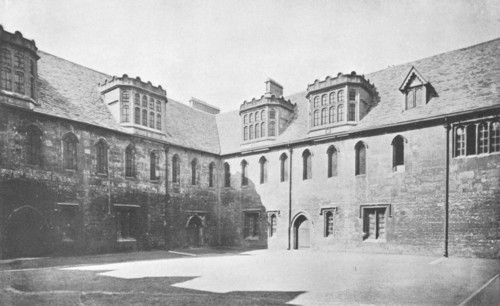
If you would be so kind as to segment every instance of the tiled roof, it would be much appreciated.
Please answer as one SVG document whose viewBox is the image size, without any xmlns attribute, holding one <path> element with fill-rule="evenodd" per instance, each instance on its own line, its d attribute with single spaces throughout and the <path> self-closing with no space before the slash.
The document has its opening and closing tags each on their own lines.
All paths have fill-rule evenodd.
<svg viewBox="0 0 500 306">
<path fill-rule="evenodd" d="M 380 98 L 379 103 L 351 131 L 375 128 L 459 112 L 468 111 L 496 105 L 500 107 L 500 38 L 488 42 L 409 63 L 392 67 L 376 72 L 365 75 L 375 86 Z M 412 67 L 415 67 L 434 88 L 438 96 L 433 98 L 424 106 L 402 112 L 403 93 L 399 92 L 399 88 Z M 273 143 L 277 145 L 295 141 L 308 139 L 308 101 L 305 97 L 306 92 L 301 92 L 285 98 L 297 105 L 294 118 L 290 123 L 288 127 Z M 241 126 L 238 111 L 217 115 L 222 155 L 241 151 Z M 263 146 L 256 143 L 255 147 Z"/>
<path fill-rule="evenodd" d="M 34 111 L 119 131 L 124 131 L 113 117 L 101 98 L 97 85 L 112 76 L 92 70 L 44 52 L 38 51 L 40 59 L 38 63 L 39 85 L 39 98 L 40 106 L 36 107 Z M 167 109 L 167 141 L 173 144 L 213 153 L 220 153 L 215 116 L 195 110 L 172 99 L 168 98 Z"/>
</svg>

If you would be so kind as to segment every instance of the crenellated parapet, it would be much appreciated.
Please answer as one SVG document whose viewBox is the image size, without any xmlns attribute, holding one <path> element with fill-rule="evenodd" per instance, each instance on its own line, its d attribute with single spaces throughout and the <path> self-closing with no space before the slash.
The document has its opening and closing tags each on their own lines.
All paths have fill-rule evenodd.
<svg viewBox="0 0 500 306">
<path fill-rule="evenodd" d="M 30 52 L 38 61 L 39 57 L 37 54 L 38 49 L 34 40 L 31 40 L 24 38 L 22 33 L 18 31 L 12 33 L 5 31 L 3 27 L 0 24 L 0 40 L 2 43 L 9 44 L 17 48 L 21 48 L 24 50 Z"/>
<path fill-rule="evenodd" d="M 363 88 L 369 92 L 375 92 L 375 88 L 374 84 L 370 84 L 370 80 L 365 79 L 364 75 L 358 75 L 354 70 L 349 74 L 338 73 L 337 77 L 332 77 L 328 76 L 322 81 L 316 79 L 312 84 L 308 84 L 307 89 L 307 97 L 320 91 L 327 90 L 332 88 L 339 87 L 347 85 L 355 85 Z"/>
<path fill-rule="evenodd" d="M 155 86 L 149 81 L 147 82 L 142 81 L 139 77 L 134 78 L 130 78 L 127 74 L 123 74 L 123 76 L 121 77 L 114 76 L 110 79 L 106 79 L 103 83 L 99 83 L 100 90 L 103 94 L 114 89 L 118 87 L 132 87 L 141 90 L 149 92 L 149 93 L 164 97 L 167 95 L 166 90 L 163 89 L 161 85 Z"/>
</svg>

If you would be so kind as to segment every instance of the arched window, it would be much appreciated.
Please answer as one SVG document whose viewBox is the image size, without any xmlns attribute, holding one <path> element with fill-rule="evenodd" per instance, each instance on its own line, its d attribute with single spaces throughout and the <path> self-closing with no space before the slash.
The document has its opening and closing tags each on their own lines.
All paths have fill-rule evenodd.
<svg viewBox="0 0 500 306">
<path fill-rule="evenodd" d="M 215 163 L 213 162 L 209 164 L 209 187 L 214 187 L 215 183 Z"/>
<path fill-rule="evenodd" d="M 246 124 L 248 123 L 248 116 L 246 113 L 243 118 L 245 118 L 243 120 L 245 125 Z"/>
<path fill-rule="evenodd" d="M 143 95 L 142 100 L 142 106 L 143 108 L 147 108 L 147 96 L 145 95 Z"/>
<path fill-rule="evenodd" d="M 134 112 L 134 123 L 136 124 L 140 124 L 140 118 L 141 112 L 139 107 L 135 107 Z"/>
<path fill-rule="evenodd" d="M 312 160 L 310 151 L 306 149 L 303 153 L 302 155 L 303 161 L 303 180 L 311 179 L 312 177 Z"/>
<path fill-rule="evenodd" d="M 134 105 L 136 106 L 140 106 L 140 97 L 139 93 L 135 93 L 134 98 Z"/>
<path fill-rule="evenodd" d="M 31 125 L 27 128 L 26 135 L 26 163 L 33 165 L 41 165 L 42 156 L 41 152 L 42 148 L 42 132 L 36 127 Z"/>
<path fill-rule="evenodd" d="M 316 108 L 320 106 L 320 100 L 319 96 L 317 96 L 314 98 L 314 102 L 313 107 Z"/>
<path fill-rule="evenodd" d="M 313 126 L 319 126 L 320 122 L 320 114 L 319 110 L 315 110 L 313 116 Z"/>
<path fill-rule="evenodd" d="M 154 128 L 155 126 L 155 117 L 154 112 L 150 112 L 149 115 L 149 126 L 150 128 Z"/>
<path fill-rule="evenodd" d="M 256 111 L 255 114 L 255 121 L 260 121 L 260 111 Z"/>
<path fill-rule="evenodd" d="M 226 187 L 230 187 L 231 185 L 231 177 L 230 166 L 227 162 L 225 163 L 224 164 L 224 186 Z"/>
<path fill-rule="evenodd" d="M 328 237 L 333 235 L 333 230 L 334 224 L 333 213 L 332 211 L 328 211 L 324 213 L 325 223 L 325 237 Z"/>
<path fill-rule="evenodd" d="M 284 153 L 282 153 L 280 157 L 280 182 L 283 182 L 288 181 L 288 158 L 286 154 Z"/>
<path fill-rule="evenodd" d="M 337 96 L 337 102 L 339 103 L 343 103 L 344 101 L 344 92 L 343 90 L 339 90 Z"/>
<path fill-rule="evenodd" d="M 348 120 L 349 121 L 355 121 L 356 119 L 356 107 L 355 103 L 349 103 Z"/>
<path fill-rule="evenodd" d="M 488 153 L 489 143 L 489 131 L 487 123 L 482 122 L 484 123 L 480 123 L 478 128 L 479 144 L 478 148 L 479 152 L 478 151 L 479 154 Z"/>
<path fill-rule="evenodd" d="M 403 166 L 405 162 L 404 159 L 404 143 L 405 141 L 403 137 L 398 135 L 394 138 L 392 142 L 393 150 L 393 171 L 398 171 L 398 166 Z"/>
<path fill-rule="evenodd" d="M 244 159 L 241 163 L 241 185 L 244 186 L 248 186 L 248 172 L 247 174 L 248 169 L 247 168 L 248 164 Z"/>
<path fill-rule="evenodd" d="M 262 156 L 259 161 L 260 167 L 260 184 L 263 184 L 267 182 L 267 161 L 265 157 L 263 156 Z"/>
<path fill-rule="evenodd" d="M 355 147 L 355 175 L 365 175 L 366 173 L 366 147 L 364 143 L 362 142 L 358 142 Z"/>
<path fill-rule="evenodd" d="M 333 105 L 331 108 L 330 106 L 329 113 L 329 122 L 331 123 L 335 123 L 335 108 Z"/>
<path fill-rule="evenodd" d="M 127 90 L 122 90 L 121 93 L 121 102 L 125 104 L 128 104 L 129 102 L 130 92 Z"/>
<path fill-rule="evenodd" d="M 149 108 L 150 110 L 154 110 L 155 106 L 155 100 L 152 98 L 150 98 L 149 104 Z"/>
<path fill-rule="evenodd" d="M 260 132 L 260 123 L 257 123 L 255 126 L 255 137 L 256 139 L 261 137 Z"/>
<path fill-rule="evenodd" d="M 496 121 L 498 122 L 492 122 L 490 125 L 490 134 L 491 140 L 490 149 L 490 153 L 496 152 L 500 152 L 500 122 Z"/>
<path fill-rule="evenodd" d="M 156 102 L 156 110 L 157 112 L 161 112 L 162 111 L 161 102 L 162 101 L 158 100 Z"/>
<path fill-rule="evenodd" d="M 147 111 L 148 110 L 144 109 L 142 111 L 142 125 L 144 126 L 148 126 L 147 117 Z"/>
<path fill-rule="evenodd" d="M 266 136 L 265 122 L 262 122 L 261 125 L 261 136 L 264 137 Z"/>
<path fill-rule="evenodd" d="M 150 180 L 159 180 L 159 168 L 158 170 L 159 164 L 159 157 L 154 151 L 150 153 Z"/>
<path fill-rule="evenodd" d="M 107 174 L 108 170 L 108 146 L 106 142 L 102 139 L 101 139 L 95 144 L 96 150 L 96 167 L 97 173 L 102 174 Z"/>
<path fill-rule="evenodd" d="M 467 126 L 466 131 L 466 154 L 468 155 L 472 155 L 476 154 L 476 126 L 475 124 L 471 124 Z"/>
<path fill-rule="evenodd" d="M 156 117 L 156 127 L 158 130 L 162 130 L 161 115 L 162 114 L 157 114 Z"/>
<path fill-rule="evenodd" d="M 337 110 L 337 122 L 343 122 L 344 118 L 344 111 L 342 103 L 341 105 L 338 105 Z"/>
<path fill-rule="evenodd" d="M 249 123 L 251 123 L 255 120 L 254 119 L 253 115 L 254 117 L 253 113 L 250 113 L 249 116 Z"/>
<path fill-rule="evenodd" d="M 262 110 L 261 113 L 261 120 L 265 120 L 266 119 L 266 115 L 265 110 Z"/>
<path fill-rule="evenodd" d="M 196 158 L 192 160 L 191 165 L 191 184 L 193 185 L 197 185 L 198 181 L 198 170 L 197 172 L 198 162 Z"/>
<path fill-rule="evenodd" d="M 133 146 L 132 145 L 128 145 L 125 150 L 125 177 L 135 177 L 135 151 Z"/>
<path fill-rule="evenodd" d="M 251 125 L 249 127 L 249 139 L 253 139 L 254 137 L 254 127 L 255 126 Z"/>
<path fill-rule="evenodd" d="M 329 102 L 330 104 L 334 104 L 336 102 L 335 98 L 336 96 L 335 92 L 331 92 L 329 96 Z"/>
<path fill-rule="evenodd" d="M 327 96 L 325 93 L 323 96 L 322 94 L 321 101 L 321 105 L 324 106 L 327 104 Z"/>
<path fill-rule="evenodd" d="M 276 117 L 276 111 L 273 107 L 271 110 L 270 108 L 269 115 L 269 119 L 275 119 Z"/>
<path fill-rule="evenodd" d="M 63 138 L 63 161 L 64 169 L 76 170 L 77 168 L 77 146 L 78 140 L 76 136 L 72 133 L 67 133 Z"/>
<path fill-rule="evenodd" d="M 268 135 L 271 136 L 276 136 L 276 134 L 275 121 L 270 121 L 269 124 L 269 128 Z"/>
<path fill-rule="evenodd" d="M 334 146 L 330 146 L 327 151 L 327 175 L 329 178 L 335 176 L 337 176 L 337 150 Z"/>
<path fill-rule="evenodd" d="M 178 155 L 176 154 L 175 154 L 172 159 L 172 183 L 177 184 L 181 183 L 180 182 L 180 160 Z"/>
<path fill-rule="evenodd" d="M 123 105 L 122 108 L 122 122 L 129 122 L 130 110 L 128 105 Z"/>
<path fill-rule="evenodd" d="M 248 126 L 245 126 L 244 129 L 244 140 L 248 140 Z"/>
<path fill-rule="evenodd" d="M 327 109 L 325 108 L 321 110 L 321 124 L 323 125 L 328 123 Z"/>
<path fill-rule="evenodd" d="M 456 127 L 455 132 L 455 155 L 456 157 L 465 155 L 465 137 L 464 128 L 462 127 Z"/>
<path fill-rule="evenodd" d="M 270 222 L 269 235 L 271 237 L 276 236 L 277 224 L 277 219 L 276 214 L 271 214 L 270 218 Z"/>
</svg>

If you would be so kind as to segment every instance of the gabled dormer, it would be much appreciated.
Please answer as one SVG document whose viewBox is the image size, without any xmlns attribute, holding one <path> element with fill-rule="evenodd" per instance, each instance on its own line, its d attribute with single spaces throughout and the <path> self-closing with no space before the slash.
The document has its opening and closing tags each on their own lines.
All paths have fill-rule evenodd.
<svg viewBox="0 0 500 306">
<path fill-rule="evenodd" d="M 363 75 L 357 75 L 354 71 L 349 74 L 344 74 L 340 73 L 335 77 L 327 76 L 325 80 L 321 81 L 317 80 L 308 86 L 306 96 L 309 100 L 309 132 L 315 132 L 328 131 L 328 133 L 345 130 L 352 126 L 356 125 L 370 110 L 375 105 L 377 93 L 374 85 L 365 79 Z"/>
<path fill-rule="evenodd" d="M 165 123 L 166 105 L 167 101 L 166 92 L 161 86 L 153 86 L 151 82 L 143 82 L 139 77 L 130 78 L 125 74 L 121 77 L 114 77 L 99 84 L 99 88 L 104 101 L 110 110 L 115 119 L 124 128 L 133 133 L 146 134 L 153 137 L 157 134 L 163 134 L 165 131 Z"/>
<path fill-rule="evenodd" d="M 244 101 L 240 108 L 240 114 L 242 129 L 242 136 L 243 144 L 267 140 L 275 140 L 277 136 L 281 134 L 287 126 L 292 117 L 295 105 L 288 100 L 284 99 L 283 94 L 283 87 L 275 81 L 269 78 L 266 82 L 266 93 L 259 98 L 248 101 Z"/>
<path fill-rule="evenodd" d="M 432 86 L 415 67 L 412 67 L 403 82 L 399 89 L 403 94 L 403 100 L 402 107 L 403 111 L 409 110 L 414 108 L 421 107 L 425 105 L 429 102 L 430 98 L 437 96 L 436 92 Z"/>
<path fill-rule="evenodd" d="M 0 102 L 25 108 L 32 109 L 38 104 L 38 88 L 37 61 L 39 58 L 34 40 L 28 40 L 18 31 L 12 33 L 5 31 L 0 25 Z"/>
</svg>

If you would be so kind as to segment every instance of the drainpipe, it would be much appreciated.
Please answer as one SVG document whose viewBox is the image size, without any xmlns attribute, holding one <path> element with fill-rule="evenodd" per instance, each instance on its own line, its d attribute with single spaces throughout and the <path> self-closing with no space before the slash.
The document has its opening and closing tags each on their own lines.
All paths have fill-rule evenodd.
<svg viewBox="0 0 500 306">
<path fill-rule="evenodd" d="M 289 197 L 288 218 L 288 245 L 287 250 L 291 250 L 291 237 L 292 223 L 291 225 L 292 217 L 292 176 L 293 178 L 292 171 L 293 168 L 292 163 L 293 158 L 292 160 L 293 149 L 289 144 L 289 152 L 290 156 L 289 167 Z"/>
<path fill-rule="evenodd" d="M 445 118 L 446 140 L 446 163 L 445 186 L 445 210 L 444 237 L 445 241 L 444 242 L 444 257 L 448 257 L 448 251 L 449 229 L 449 183 L 450 151 L 449 145 L 450 141 L 450 125 L 447 118 Z"/>
<path fill-rule="evenodd" d="M 168 154 L 169 150 L 169 146 L 168 145 L 164 145 L 165 157 L 165 200 L 164 215 L 163 226 L 164 240 L 165 246 L 168 250 L 169 244 L 167 231 L 168 227 L 167 219 L 168 215 L 169 196 L 168 183 L 169 174 L 168 169 L 169 161 Z"/>
</svg>

